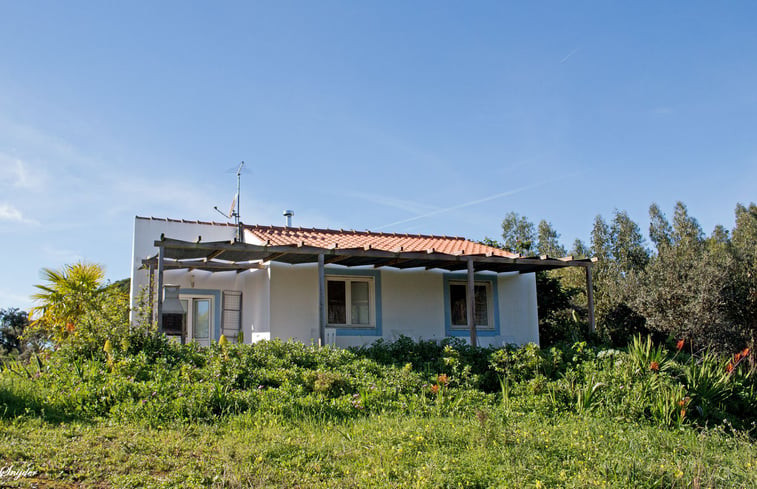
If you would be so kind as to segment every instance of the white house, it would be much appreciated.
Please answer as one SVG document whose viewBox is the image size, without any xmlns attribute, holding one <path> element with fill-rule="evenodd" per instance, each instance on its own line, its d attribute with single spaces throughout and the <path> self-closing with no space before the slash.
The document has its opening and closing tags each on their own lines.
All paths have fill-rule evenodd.
<svg viewBox="0 0 757 489">
<path fill-rule="evenodd" d="M 274 338 L 350 346 L 370 343 L 380 338 L 392 340 L 403 334 L 417 339 L 439 339 L 450 336 L 463 337 L 483 346 L 513 343 L 539 342 L 535 271 L 568 266 L 585 267 L 590 282 L 591 260 L 574 260 L 570 258 L 524 257 L 457 237 L 250 225 L 135 217 L 131 283 L 133 306 L 141 294 L 151 298 L 154 318 L 166 333 L 180 340 L 207 344 L 224 334 L 233 341 L 241 330 L 245 343 Z"/>
</svg>

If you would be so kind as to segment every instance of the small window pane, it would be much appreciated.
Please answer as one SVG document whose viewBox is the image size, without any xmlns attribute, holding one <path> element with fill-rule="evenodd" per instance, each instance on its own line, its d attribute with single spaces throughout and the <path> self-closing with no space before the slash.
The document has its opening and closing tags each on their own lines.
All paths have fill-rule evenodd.
<svg viewBox="0 0 757 489">
<path fill-rule="evenodd" d="M 353 281 L 351 284 L 351 320 L 352 324 L 370 324 L 369 311 L 369 284 L 366 282 L 361 282 Z"/>
<path fill-rule="evenodd" d="M 474 285 L 475 311 L 475 324 L 477 325 L 488 326 L 487 292 L 486 286 L 482 285 Z"/>
<path fill-rule="evenodd" d="M 450 284 L 450 293 L 451 319 L 452 325 L 462 326 L 467 325 L 466 291 L 465 285 L 457 284 Z"/>
<path fill-rule="evenodd" d="M 195 299 L 194 302 L 193 318 L 194 326 L 194 337 L 200 339 L 205 339 L 209 337 L 210 317 L 210 300 L 206 299 Z"/>
<path fill-rule="evenodd" d="M 327 284 L 328 310 L 328 324 L 346 324 L 346 289 L 344 281 L 328 281 Z"/>
</svg>

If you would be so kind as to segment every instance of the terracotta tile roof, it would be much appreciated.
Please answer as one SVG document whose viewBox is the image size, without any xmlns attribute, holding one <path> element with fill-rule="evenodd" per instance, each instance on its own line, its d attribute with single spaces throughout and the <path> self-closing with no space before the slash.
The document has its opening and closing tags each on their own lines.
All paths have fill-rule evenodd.
<svg viewBox="0 0 757 489">
<path fill-rule="evenodd" d="M 473 242 L 461 237 L 437 236 L 432 235 L 389 233 L 362 231 L 252 225 L 248 225 L 244 227 L 261 241 L 273 245 L 296 245 L 301 243 L 306 246 L 325 248 L 337 247 L 342 249 L 370 247 L 377 250 L 410 252 L 419 251 L 452 254 L 479 255 L 490 253 L 494 256 L 515 258 L 519 255 L 496 248 Z"/>
</svg>

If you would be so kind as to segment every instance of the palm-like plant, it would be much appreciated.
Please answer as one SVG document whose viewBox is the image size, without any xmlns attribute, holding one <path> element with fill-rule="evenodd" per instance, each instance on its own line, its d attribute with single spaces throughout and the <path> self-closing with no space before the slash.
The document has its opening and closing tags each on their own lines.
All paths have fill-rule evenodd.
<svg viewBox="0 0 757 489">
<path fill-rule="evenodd" d="M 73 264 L 66 265 L 60 270 L 43 268 L 41 274 L 46 283 L 34 286 L 41 291 L 31 296 L 39 304 L 32 309 L 31 313 L 35 319 L 35 325 L 44 329 L 59 339 L 74 331 L 77 322 L 83 314 L 97 303 L 102 289 L 102 282 L 104 278 L 104 271 L 101 265 L 90 263 L 81 262 Z"/>
</svg>

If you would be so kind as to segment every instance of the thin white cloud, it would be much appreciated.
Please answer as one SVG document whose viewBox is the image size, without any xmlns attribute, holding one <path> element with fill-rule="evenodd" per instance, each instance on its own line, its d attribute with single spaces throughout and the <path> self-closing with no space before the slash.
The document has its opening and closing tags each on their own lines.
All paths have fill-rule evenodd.
<svg viewBox="0 0 757 489">
<path fill-rule="evenodd" d="M 28 164 L 19 158 L 14 157 L 4 153 L 0 153 L 0 185 L 17 189 L 30 190 L 39 187 L 40 180 L 32 177 Z"/>
<path fill-rule="evenodd" d="M 16 179 L 13 185 L 18 188 L 29 189 L 35 186 L 30 175 L 27 167 L 25 163 L 21 160 L 17 158 L 15 166 Z"/>
<path fill-rule="evenodd" d="M 37 222 L 31 219 L 25 218 L 20 210 L 10 204 L 4 203 L 0 203 L 0 221 L 4 221 L 20 223 L 27 224 L 37 224 Z"/>
<path fill-rule="evenodd" d="M 554 180 L 552 179 L 513 189 L 508 191 L 495 194 L 456 205 L 440 209 L 420 215 L 386 224 L 373 228 L 377 230 L 435 216 L 452 211 L 457 210 L 512 195 L 544 185 Z"/>
<path fill-rule="evenodd" d="M 361 199 L 380 205 L 395 208 L 414 214 L 421 214 L 435 211 L 439 209 L 437 206 L 430 205 L 409 200 L 396 198 L 391 196 L 370 193 L 358 192 L 352 192 L 345 195 L 349 197 Z"/>
</svg>

